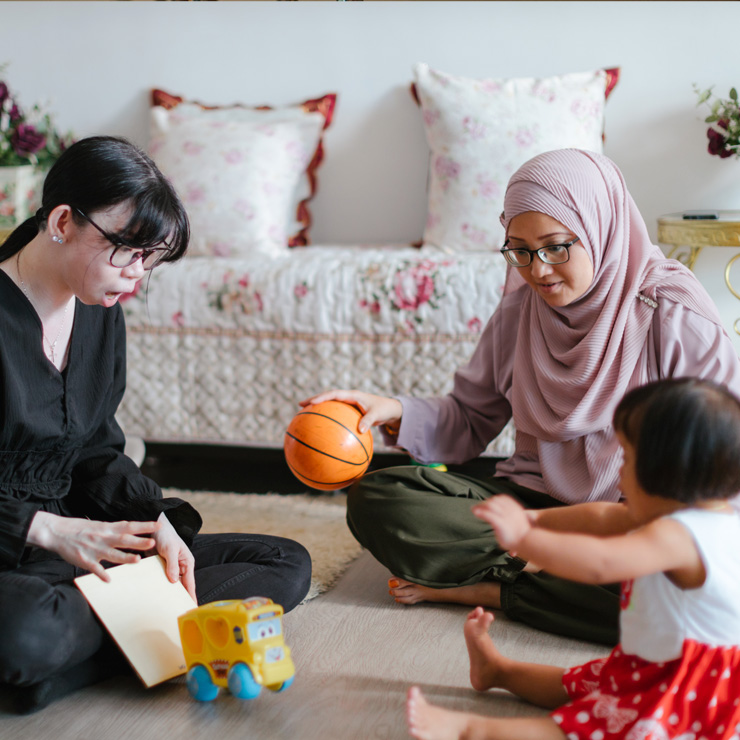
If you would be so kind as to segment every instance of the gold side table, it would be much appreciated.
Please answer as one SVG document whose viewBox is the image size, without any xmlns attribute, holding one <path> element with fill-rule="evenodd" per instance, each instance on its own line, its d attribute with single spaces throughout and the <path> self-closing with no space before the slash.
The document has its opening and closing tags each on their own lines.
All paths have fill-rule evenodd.
<svg viewBox="0 0 740 740">
<path fill-rule="evenodd" d="M 672 246 L 667 257 L 676 259 L 692 270 L 699 255 L 704 247 L 730 247 L 738 250 L 727 263 L 724 274 L 725 284 L 734 297 L 740 300 L 740 294 L 733 286 L 731 280 L 731 271 L 734 264 L 740 257 L 740 211 L 717 211 L 718 219 L 684 219 L 681 213 L 666 215 L 658 218 L 658 242 Z M 734 323 L 735 332 L 740 335 L 739 318 Z"/>
</svg>

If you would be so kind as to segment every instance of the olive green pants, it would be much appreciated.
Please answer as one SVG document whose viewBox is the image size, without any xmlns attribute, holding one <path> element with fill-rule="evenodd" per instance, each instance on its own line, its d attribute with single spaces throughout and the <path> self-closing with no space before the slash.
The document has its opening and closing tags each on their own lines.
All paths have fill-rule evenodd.
<svg viewBox="0 0 740 740">
<path fill-rule="evenodd" d="M 502 607 L 507 616 L 542 630 L 590 641 L 613 645 L 618 642 L 619 585 L 593 586 L 574 582 L 547 574 L 523 572 L 525 562 L 500 548 L 489 525 L 472 515 L 471 507 L 474 502 L 502 492 L 511 495 L 527 508 L 542 508 L 563 505 L 549 496 L 523 487 L 501 477 L 482 480 L 420 466 L 402 466 L 371 472 L 349 489 L 347 505 L 347 522 L 355 538 L 395 575 L 409 581 L 434 588 L 447 588 L 491 580 L 500 582 Z"/>
</svg>

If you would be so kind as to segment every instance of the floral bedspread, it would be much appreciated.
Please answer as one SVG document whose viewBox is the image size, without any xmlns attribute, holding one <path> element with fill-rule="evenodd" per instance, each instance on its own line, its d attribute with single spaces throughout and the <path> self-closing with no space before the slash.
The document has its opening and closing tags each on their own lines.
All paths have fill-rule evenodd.
<svg viewBox="0 0 740 740">
<path fill-rule="evenodd" d="M 505 277 L 505 263 L 500 254 L 484 252 L 450 256 L 433 247 L 313 247 L 292 249 L 287 255 L 272 259 L 259 255 L 244 258 L 188 257 L 175 264 L 156 269 L 123 304 L 128 326 L 179 329 L 237 329 L 259 332 L 322 335 L 477 335 L 500 301 Z"/>
<path fill-rule="evenodd" d="M 155 270 L 123 304 L 127 322 L 128 385 L 118 416 L 127 431 L 149 440 L 281 446 L 287 426 L 303 399 L 328 388 L 353 387 L 384 395 L 436 396 L 450 391 L 455 370 L 472 355 L 482 328 L 499 303 L 506 274 L 504 259 L 497 253 L 447 254 L 437 249 L 402 246 L 312 247 L 294 249 L 282 257 L 190 257 Z M 507 456 L 513 451 L 514 431 L 511 423 L 489 447 L 488 454 Z M 384 445 L 378 433 L 375 444 Z"/>
</svg>

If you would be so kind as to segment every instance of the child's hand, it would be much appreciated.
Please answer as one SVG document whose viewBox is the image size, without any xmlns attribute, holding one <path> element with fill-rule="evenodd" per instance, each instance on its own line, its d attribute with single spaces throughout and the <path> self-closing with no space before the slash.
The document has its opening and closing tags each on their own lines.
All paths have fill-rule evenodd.
<svg viewBox="0 0 740 740">
<path fill-rule="evenodd" d="M 506 495 L 497 495 L 472 507 L 473 514 L 480 519 L 489 523 L 495 532 L 498 541 L 501 546 L 515 554 L 514 550 L 524 538 L 532 528 L 532 521 L 527 510 L 511 497 Z"/>
</svg>

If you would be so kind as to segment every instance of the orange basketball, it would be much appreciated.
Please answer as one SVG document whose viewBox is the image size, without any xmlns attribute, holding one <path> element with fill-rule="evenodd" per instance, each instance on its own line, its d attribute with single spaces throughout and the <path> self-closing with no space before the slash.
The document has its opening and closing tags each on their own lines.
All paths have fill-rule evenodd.
<svg viewBox="0 0 740 740">
<path fill-rule="evenodd" d="M 312 488 L 323 490 L 339 489 L 349 485 L 364 474 L 370 463 L 373 451 L 373 440 L 370 430 L 364 433 L 358 432 L 358 423 L 363 414 L 355 407 L 343 402 L 332 400 L 305 407 L 290 422 L 284 438 L 284 452 L 289 468 L 298 479 Z"/>
</svg>

